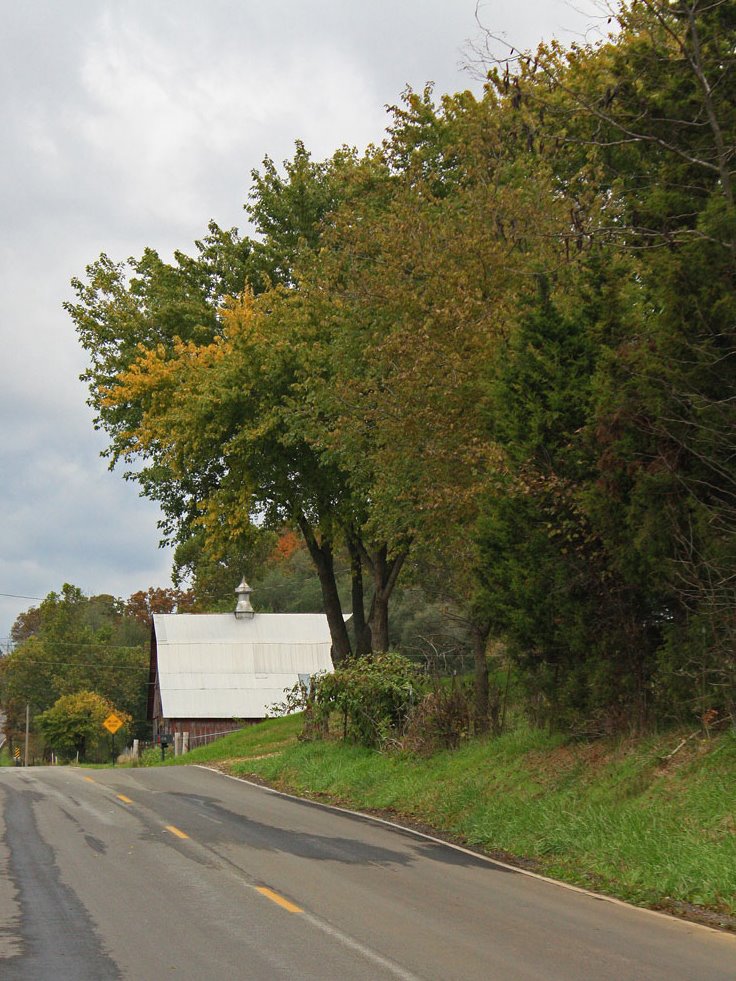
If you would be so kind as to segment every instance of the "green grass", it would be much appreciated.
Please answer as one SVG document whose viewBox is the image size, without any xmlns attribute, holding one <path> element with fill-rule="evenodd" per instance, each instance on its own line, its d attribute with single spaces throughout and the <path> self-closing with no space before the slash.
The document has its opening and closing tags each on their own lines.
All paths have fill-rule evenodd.
<svg viewBox="0 0 736 981">
<path fill-rule="evenodd" d="M 420 823 L 484 851 L 528 860 L 540 872 L 644 905 L 673 909 L 687 903 L 736 917 L 736 736 L 730 733 L 711 740 L 692 741 L 667 763 L 661 761 L 680 742 L 678 732 L 618 743 L 570 744 L 561 737 L 523 728 L 496 739 L 474 741 L 455 751 L 422 758 L 380 753 L 337 742 L 299 742 L 300 718 L 290 717 L 255 725 L 167 763 L 217 763 L 236 776 L 253 776 L 290 791 L 361 809 L 389 811 L 407 822 Z"/>
</svg>

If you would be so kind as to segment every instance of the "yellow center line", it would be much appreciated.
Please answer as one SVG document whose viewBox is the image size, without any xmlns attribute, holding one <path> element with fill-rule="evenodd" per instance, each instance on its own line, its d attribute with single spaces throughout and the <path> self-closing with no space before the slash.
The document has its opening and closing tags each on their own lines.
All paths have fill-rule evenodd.
<svg viewBox="0 0 736 981">
<path fill-rule="evenodd" d="M 179 829 L 172 825 L 166 825 L 165 829 L 181 839 L 188 839 L 189 837 L 188 835 Z"/>
<path fill-rule="evenodd" d="M 294 913 L 300 913 L 304 911 L 301 908 L 267 887 L 255 887 L 258 892 L 276 904 L 288 911 Z"/>
<path fill-rule="evenodd" d="M 133 802 L 130 798 L 122 794 L 117 794 L 118 799 L 127 804 L 132 804 Z"/>
<path fill-rule="evenodd" d="M 94 783 L 97 782 L 92 778 L 88 776 L 84 776 L 83 780 Z"/>
</svg>

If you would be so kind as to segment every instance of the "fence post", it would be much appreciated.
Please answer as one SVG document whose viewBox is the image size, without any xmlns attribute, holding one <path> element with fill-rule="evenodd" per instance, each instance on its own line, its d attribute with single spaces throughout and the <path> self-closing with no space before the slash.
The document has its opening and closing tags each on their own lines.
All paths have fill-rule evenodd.
<svg viewBox="0 0 736 981">
<path fill-rule="evenodd" d="M 182 734 L 182 753 L 185 754 L 189 752 L 189 745 L 190 735 L 189 731 L 184 731 Z"/>
<path fill-rule="evenodd" d="M 180 756 L 182 753 L 182 733 L 177 731 L 174 735 L 174 753 L 176 757 Z"/>
<path fill-rule="evenodd" d="M 140 755 L 139 739 L 133 739 L 132 754 L 134 759 L 139 759 Z"/>
</svg>

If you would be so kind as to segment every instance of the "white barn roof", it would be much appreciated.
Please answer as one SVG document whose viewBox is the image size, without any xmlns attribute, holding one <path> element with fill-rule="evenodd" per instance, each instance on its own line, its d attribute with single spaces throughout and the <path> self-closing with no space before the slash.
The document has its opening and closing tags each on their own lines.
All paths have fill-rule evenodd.
<svg viewBox="0 0 736 981">
<path fill-rule="evenodd" d="M 333 670 L 329 627 L 324 614 L 255 614 L 252 618 L 238 619 L 231 614 L 157 614 L 153 616 L 162 717 L 167 719 L 184 718 L 263 718 L 273 704 L 284 700 L 284 690 L 293 687 L 301 676 Z"/>
</svg>

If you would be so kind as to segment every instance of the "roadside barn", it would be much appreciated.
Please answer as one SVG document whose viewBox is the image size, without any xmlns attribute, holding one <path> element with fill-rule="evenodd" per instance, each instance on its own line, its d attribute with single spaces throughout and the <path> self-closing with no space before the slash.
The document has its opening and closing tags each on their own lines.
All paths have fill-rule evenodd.
<svg viewBox="0 0 736 981">
<path fill-rule="evenodd" d="M 219 614 L 154 614 L 152 628 L 148 716 L 152 722 L 154 741 L 164 734 L 187 732 L 194 743 L 205 737 L 234 730 L 266 717 L 271 706 L 284 700 L 284 691 L 320 672 L 333 671 L 330 634 L 324 614 L 254 614 L 249 601 L 250 588 L 243 581 L 237 591 L 239 598 L 235 613 Z"/>
</svg>

